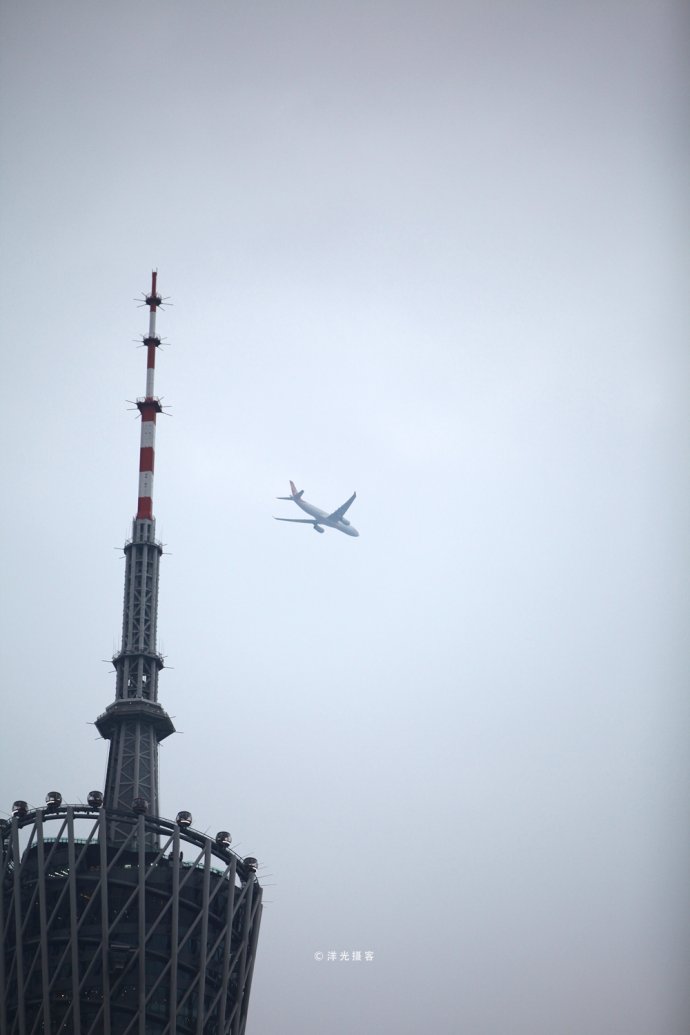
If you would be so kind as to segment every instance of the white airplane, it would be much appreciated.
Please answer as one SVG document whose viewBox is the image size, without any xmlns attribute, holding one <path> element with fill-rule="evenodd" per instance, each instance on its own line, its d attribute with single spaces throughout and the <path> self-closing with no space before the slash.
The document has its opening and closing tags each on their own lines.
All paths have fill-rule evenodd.
<svg viewBox="0 0 690 1035">
<path fill-rule="evenodd" d="M 346 512 L 356 497 L 356 492 L 343 504 L 330 514 L 303 500 L 303 490 L 297 491 L 294 482 L 290 481 L 292 495 L 287 497 L 278 497 L 277 499 L 294 501 L 302 510 L 311 515 L 311 518 L 299 519 L 293 519 L 276 517 L 275 520 L 311 524 L 316 531 L 322 534 L 325 530 L 322 525 L 333 528 L 351 536 L 358 537 L 359 533 L 344 516 Z"/>
</svg>

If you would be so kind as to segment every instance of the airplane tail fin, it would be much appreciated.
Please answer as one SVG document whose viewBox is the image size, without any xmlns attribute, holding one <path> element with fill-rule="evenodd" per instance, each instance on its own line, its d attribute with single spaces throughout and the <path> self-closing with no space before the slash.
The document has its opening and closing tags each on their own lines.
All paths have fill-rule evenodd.
<svg viewBox="0 0 690 1035">
<path fill-rule="evenodd" d="M 277 499 L 286 500 L 299 500 L 303 495 L 304 490 L 297 490 L 295 485 L 293 481 L 290 481 L 290 486 L 292 491 L 292 495 L 287 497 L 277 497 Z"/>
</svg>

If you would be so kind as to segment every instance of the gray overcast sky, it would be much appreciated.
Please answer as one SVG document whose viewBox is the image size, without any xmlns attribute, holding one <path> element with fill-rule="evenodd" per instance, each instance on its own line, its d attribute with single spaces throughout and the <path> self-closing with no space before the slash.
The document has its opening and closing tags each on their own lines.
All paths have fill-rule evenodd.
<svg viewBox="0 0 690 1035">
<path fill-rule="evenodd" d="M 120 553 L 136 503 L 139 429 L 124 400 L 143 394 L 145 311 L 132 304 L 157 266 L 162 290 L 175 304 L 158 319 L 171 344 L 159 357 L 156 385 L 175 417 L 158 421 L 155 509 L 165 543 L 158 641 L 172 668 L 161 675 L 160 697 L 181 732 L 160 749 L 163 813 L 190 808 L 200 829 L 230 828 L 241 853 L 259 856 L 268 899 L 250 1011 L 249 1035 L 349 1035 L 353 1032 L 464 1035 L 687 1035 L 687 689 L 687 352 L 681 288 L 686 282 L 687 77 L 682 6 L 667 0 L 600 0 L 580 3 L 347 0 L 95 3 L 4 0 L 1 6 L 2 234 L 4 532 L 2 799 L 41 801 L 54 786 L 72 801 L 103 783 L 107 748 L 89 724 L 115 696 L 107 659 L 119 643 L 123 568 Z M 292 477 L 315 503 L 332 509 L 357 490 L 351 515 L 360 539 L 273 522 Z M 373 950 L 371 963 L 315 961 L 327 951 Z"/>
</svg>

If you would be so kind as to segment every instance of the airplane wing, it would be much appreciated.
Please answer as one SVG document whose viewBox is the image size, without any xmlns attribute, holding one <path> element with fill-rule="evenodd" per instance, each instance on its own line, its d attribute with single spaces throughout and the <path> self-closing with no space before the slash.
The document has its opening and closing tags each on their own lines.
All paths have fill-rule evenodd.
<svg viewBox="0 0 690 1035">
<path fill-rule="evenodd" d="M 348 500 L 328 516 L 328 521 L 337 521 L 341 520 L 348 509 L 355 499 L 356 497 L 356 491 Z"/>
<path fill-rule="evenodd" d="M 277 520 L 286 521 L 294 523 L 306 523 L 313 524 L 318 520 L 314 518 L 306 519 L 295 519 L 276 517 L 274 515 L 274 519 Z"/>
</svg>

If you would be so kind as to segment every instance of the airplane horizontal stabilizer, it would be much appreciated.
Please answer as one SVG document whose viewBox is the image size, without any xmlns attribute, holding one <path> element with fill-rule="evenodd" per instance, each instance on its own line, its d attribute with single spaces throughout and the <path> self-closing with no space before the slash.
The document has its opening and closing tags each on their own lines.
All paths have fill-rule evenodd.
<svg viewBox="0 0 690 1035">
<path fill-rule="evenodd" d="M 294 482 L 290 481 L 290 486 L 292 491 L 292 495 L 287 497 L 277 497 L 279 500 L 296 501 L 300 499 L 303 496 L 304 490 L 297 490 Z"/>
</svg>

